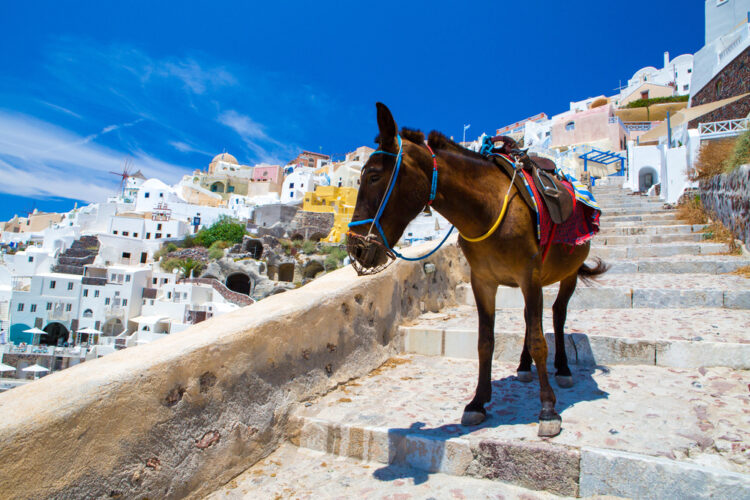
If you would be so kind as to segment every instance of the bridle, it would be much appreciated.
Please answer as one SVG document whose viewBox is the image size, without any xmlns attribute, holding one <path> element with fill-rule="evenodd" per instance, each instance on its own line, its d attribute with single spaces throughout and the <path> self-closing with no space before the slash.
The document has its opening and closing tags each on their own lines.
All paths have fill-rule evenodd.
<svg viewBox="0 0 750 500">
<path fill-rule="evenodd" d="M 384 232 L 380 220 L 395 186 L 403 159 L 403 146 L 401 136 L 397 134 L 398 150 L 396 154 L 382 150 L 376 150 L 370 155 L 381 154 L 396 157 L 395 165 L 385 194 L 374 217 L 349 223 L 348 228 L 362 225 L 371 224 L 365 236 L 349 231 L 347 235 L 354 245 L 363 248 L 368 248 L 373 244 L 380 246 L 385 252 L 388 260 L 384 264 L 371 268 L 363 268 L 353 257 L 352 262 L 353 266 L 359 275 L 368 274 L 374 274 L 383 270 L 397 258 L 409 261 L 419 261 L 427 258 L 436 252 L 445 242 L 452 233 L 454 227 L 453 225 L 438 246 L 426 254 L 419 257 L 406 257 L 390 246 Z M 428 199 L 427 206 L 431 205 L 436 196 L 438 173 L 436 156 L 428 144 L 425 144 L 433 159 L 433 169 L 430 194 Z M 373 228 L 377 229 L 382 242 L 378 241 L 377 235 L 373 233 Z"/>
</svg>

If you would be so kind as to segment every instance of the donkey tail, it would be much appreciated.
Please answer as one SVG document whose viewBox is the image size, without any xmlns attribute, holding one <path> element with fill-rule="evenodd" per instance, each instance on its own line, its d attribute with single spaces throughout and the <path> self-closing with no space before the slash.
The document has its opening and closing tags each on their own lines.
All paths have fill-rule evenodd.
<svg viewBox="0 0 750 500">
<path fill-rule="evenodd" d="M 582 264 L 577 273 L 578 277 L 585 283 L 589 284 L 593 282 L 597 277 L 607 272 L 611 267 L 602 260 L 603 259 L 596 257 L 594 261 L 596 265 L 594 267 L 590 267 L 585 264 L 586 263 Z"/>
</svg>

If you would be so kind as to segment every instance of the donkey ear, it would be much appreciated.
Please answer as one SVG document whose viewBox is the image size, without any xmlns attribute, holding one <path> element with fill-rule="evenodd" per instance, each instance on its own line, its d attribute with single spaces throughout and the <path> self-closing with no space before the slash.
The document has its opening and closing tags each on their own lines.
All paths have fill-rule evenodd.
<svg viewBox="0 0 750 500">
<path fill-rule="evenodd" d="M 394 142 L 397 132 L 397 125 L 388 107 L 382 103 L 378 102 L 376 103 L 377 113 L 377 119 L 381 141 L 381 145 L 386 146 Z"/>
</svg>

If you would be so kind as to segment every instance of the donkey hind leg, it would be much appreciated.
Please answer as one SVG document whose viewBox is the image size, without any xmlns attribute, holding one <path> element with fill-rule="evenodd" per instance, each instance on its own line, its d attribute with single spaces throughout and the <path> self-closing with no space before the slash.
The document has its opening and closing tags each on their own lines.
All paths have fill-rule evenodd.
<svg viewBox="0 0 750 500">
<path fill-rule="evenodd" d="M 491 377 L 492 359 L 494 348 L 495 297 L 497 290 L 497 285 L 480 281 L 476 276 L 472 275 L 471 283 L 477 306 L 479 323 L 478 336 L 478 351 L 479 367 L 478 382 L 474 398 L 465 408 L 461 421 L 462 425 L 477 425 L 486 419 L 486 411 L 483 406 L 491 400 Z"/>
<path fill-rule="evenodd" d="M 528 383 L 532 381 L 533 377 L 531 369 L 532 359 L 529 349 L 527 339 L 529 338 L 528 325 L 527 323 L 521 356 L 519 365 L 517 369 L 517 375 L 520 382 Z M 524 309 L 524 317 L 526 317 L 527 313 L 526 309 Z"/>
<path fill-rule="evenodd" d="M 564 388 L 569 388 L 573 386 L 573 378 L 569 368 L 565 345 L 564 327 L 566 319 L 568 303 L 575 290 L 577 282 L 577 274 L 574 274 L 561 281 L 559 291 L 555 302 L 553 306 L 553 319 L 555 339 L 555 360 L 554 364 L 556 369 L 555 379 L 559 387 Z"/>
<path fill-rule="evenodd" d="M 553 437 L 560 433 L 561 427 L 561 418 L 555 410 L 556 399 L 548 379 L 546 362 L 548 349 L 543 333 L 542 327 L 543 297 L 541 283 L 532 283 L 524 288 L 524 298 L 526 303 L 527 341 L 530 352 L 536 366 L 540 387 L 540 397 L 542 408 L 539 417 L 539 423 L 538 436 L 543 437 Z"/>
</svg>

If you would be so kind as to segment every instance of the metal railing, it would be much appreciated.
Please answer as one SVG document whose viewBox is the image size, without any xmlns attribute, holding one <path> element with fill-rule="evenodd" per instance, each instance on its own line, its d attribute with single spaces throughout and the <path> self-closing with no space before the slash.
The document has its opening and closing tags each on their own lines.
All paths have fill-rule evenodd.
<svg viewBox="0 0 750 500">
<path fill-rule="evenodd" d="M 654 125 L 649 121 L 644 122 L 624 122 L 624 127 L 629 131 L 648 131 L 652 129 Z"/>
<path fill-rule="evenodd" d="M 711 139 L 737 136 L 750 129 L 750 119 L 746 118 L 741 119 L 729 120 L 704 123 L 699 123 L 699 132 L 702 139 Z"/>
</svg>

